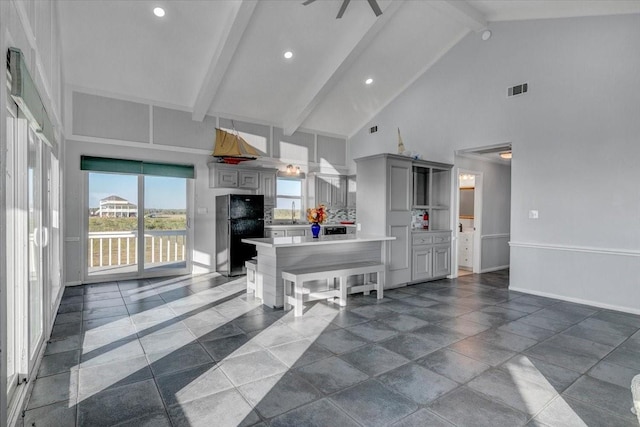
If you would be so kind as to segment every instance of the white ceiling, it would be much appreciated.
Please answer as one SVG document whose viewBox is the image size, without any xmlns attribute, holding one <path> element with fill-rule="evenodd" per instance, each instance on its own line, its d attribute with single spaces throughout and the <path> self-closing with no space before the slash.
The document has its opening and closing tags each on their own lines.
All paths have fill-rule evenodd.
<svg viewBox="0 0 640 427">
<path fill-rule="evenodd" d="M 341 20 L 334 19 L 343 0 L 319 0 L 304 7 L 301 0 L 168 0 L 146 1 L 93 0 L 89 1 L 59 0 L 65 80 L 67 84 L 97 92 L 186 109 L 199 121 L 206 114 L 248 120 L 282 127 L 289 133 L 302 128 L 343 136 L 351 136 L 470 31 L 480 31 L 495 21 L 634 13 L 640 13 L 640 0 L 472 0 L 377 0 L 384 13 L 377 19 L 365 0 L 352 0 Z M 160 4 L 167 12 L 164 18 L 156 18 L 151 11 Z M 285 60 L 282 55 L 287 49 L 294 52 L 293 60 Z M 363 84 L 368 76 L 375 80 L 369 87 Z"/>
</svg>

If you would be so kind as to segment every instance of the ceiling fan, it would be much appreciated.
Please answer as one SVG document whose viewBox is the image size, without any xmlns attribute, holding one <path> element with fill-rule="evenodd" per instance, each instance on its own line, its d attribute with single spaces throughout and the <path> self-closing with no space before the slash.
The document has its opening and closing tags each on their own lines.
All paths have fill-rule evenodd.
<svg viewBox="0 0 640 427">
<path fill-rule="evenodd" d="M 377 17 L 381 15 L 382 11 L 379 6 L 376 0 L 367 0 L 370 6 L 374 12 Z M 344 0 L 337 15 L 336 19 L 341 19 L 345 11 L 351 0 Z M 317 0 L 307 0 L 303 2 L 303 5 L 308 5 L 312 3 Z"/>
</svg>

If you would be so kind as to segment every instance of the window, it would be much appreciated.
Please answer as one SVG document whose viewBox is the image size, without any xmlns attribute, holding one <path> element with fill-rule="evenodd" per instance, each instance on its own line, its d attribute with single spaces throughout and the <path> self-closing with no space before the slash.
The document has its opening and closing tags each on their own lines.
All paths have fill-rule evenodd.
<svg viewBox="0 0 640 427">
<path fill-rule="evenodd" d="M 277 221 L 289 221 L 292 219 L 301 220 L 304 211 L 303 200 L 303 180 L 300 178 L 278 177 L 276 189 L 276 206 L 274 210 L 273 219 Z"/>
</svg>

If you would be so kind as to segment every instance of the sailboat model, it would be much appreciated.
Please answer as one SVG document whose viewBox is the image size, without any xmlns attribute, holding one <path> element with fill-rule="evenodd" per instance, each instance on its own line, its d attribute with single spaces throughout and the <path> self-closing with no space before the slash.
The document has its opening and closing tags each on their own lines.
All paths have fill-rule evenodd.
<svg viewBox="0 0 640 427">
<path fill-rule="evenodd" d="M 231 133 L 221 129 L 216 128 L 216 138 L 213 152 L 213 156 L 221 158 L 225 163 L 236 164 L 248 160 L 255 160 L 259 155 L 258 151 L 238 134 Z"/>
</svg>

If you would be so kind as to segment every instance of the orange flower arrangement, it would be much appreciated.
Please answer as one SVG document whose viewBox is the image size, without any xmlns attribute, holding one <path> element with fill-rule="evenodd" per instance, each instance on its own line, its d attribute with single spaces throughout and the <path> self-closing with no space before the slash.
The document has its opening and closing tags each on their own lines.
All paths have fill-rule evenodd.
<svg viewBox="0 0 640 427">
<path fill-rule="evenodd" d="M 326 206 L 321 204 L 315 208 L 311 208 L 307 209 L 307 220 L 312 223 L 324 223 L 327 218 Z"/>
</svg>

